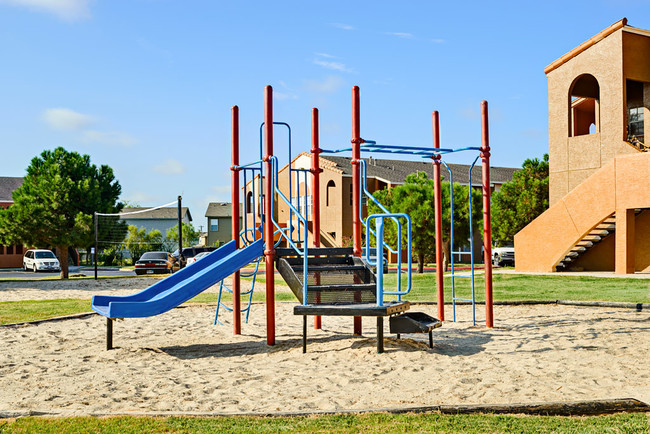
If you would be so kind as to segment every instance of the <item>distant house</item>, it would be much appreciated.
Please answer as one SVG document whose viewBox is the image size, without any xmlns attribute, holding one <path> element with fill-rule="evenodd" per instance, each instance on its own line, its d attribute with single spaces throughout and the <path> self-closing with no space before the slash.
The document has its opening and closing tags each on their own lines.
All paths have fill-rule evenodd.
<svg viewBox="0 0 650 434">
<path fill-rule="evenodd" d="M 0 268 L 16 268 L 22 266 L 22 258 L 25 250 L 23 246 L 19 245 L 20 246 L 0 246 Z M 12 193 L 23 184 L 23 177 L 0 177 L 0 205 L 3 209 L 7 208 L 13 204 Z"/>
<path fill-rule="evenodd" d="M 149 232 L 153 230 L 159 230 L 165 238 L 167 230 L 173 227 L 178 227 L 178 207 L 167 207 L 155 209 L 136 207 L 130 207 L 122 209 L 122 213 L 130 213 L 132 214 L 119 218 L 128 224 L 145 229 Z M 181 221 L 188 224 L 192 222 L 191 213 L 187 207 L 181 207 Z"/>
<path fill-rule="evenodd" d="M 211 246 L 228 242 L 232 240 L 232 207 L 230 202 L 214 202 L 209 204 L 205 214 L 208 220 L 208 227 L 206 245 Z M 241 216 L 240 218 L 240 229 L 241 227 Z M 240 210 L 240 215 L 242 215 Z"/>
</svg>

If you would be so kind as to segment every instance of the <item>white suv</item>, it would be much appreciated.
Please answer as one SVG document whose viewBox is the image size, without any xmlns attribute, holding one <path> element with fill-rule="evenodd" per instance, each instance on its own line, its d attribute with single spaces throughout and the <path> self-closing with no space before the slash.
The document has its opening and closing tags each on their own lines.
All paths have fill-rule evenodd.
<svg viewBox="0 0 650 434">
<path fill-rule="evenodd" d="M 23 269 L 26 271 L 31 271 L 35 272 L 40 271 L 60 271 L 61 269 L 59 261 L 52 251 L 39 249 L 30 249 L 25 254 L 23 258 Z"/>
</svg>

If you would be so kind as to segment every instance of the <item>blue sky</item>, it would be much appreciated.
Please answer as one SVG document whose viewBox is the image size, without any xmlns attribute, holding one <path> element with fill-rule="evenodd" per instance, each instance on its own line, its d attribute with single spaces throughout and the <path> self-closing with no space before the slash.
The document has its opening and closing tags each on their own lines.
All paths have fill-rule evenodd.
<svg viewBox="0 0 650 434">
<path fill-rule="evenodd" d="M 268 83 L 275 88 L 275 120 L 292 124 L 294 152 L 310 148 L 310 111 L 313 106 L 320 109 L 322 148 L 339 148 L 348 145 L 351 135 L 351 86 L 361 86 L 362 136 L 382 143 L 431 146 L 431 111 L 440 110 L 442 147 L 478 146 L 480 138 L 479 104 L 484 98 L 490 105 L 492 165 L 519 167 L 526 158 L 541 157 L 547 150 L 547 85 L 543 67 L 595 34 L 625 16 L 634 27 L 650 28 L 650 0 L 550 2 L 331 1 L 323 2 L 295 1 L 50 0 L 0 0 L 0 142 L 5 150 L 0 166 L 0 176 L 23 176 L 31 158 L 57 146 L 90 155 L 93 163 L 111 165 L 123 189 L 122 199 L 145 207 L 166 204 L 181 194 L 193 214 L 195 227 L 205 226 L 204 213 L 210 201 L 230 201 L 230 106 L 239 104 L 241 118 L 242 162 L 256 160 L 259 125 L 263 118 L 263 88 Z M 286 137 L 278 131 L 275 142 L 275 152 L 286 160 Z M 448 161 L 471 162 L 470 155 L 460 155 Z"/>
</svg>

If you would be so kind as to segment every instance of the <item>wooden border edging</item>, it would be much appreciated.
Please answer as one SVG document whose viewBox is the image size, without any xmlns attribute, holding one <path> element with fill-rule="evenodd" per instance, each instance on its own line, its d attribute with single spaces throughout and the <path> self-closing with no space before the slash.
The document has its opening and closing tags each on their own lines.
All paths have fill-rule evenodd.
<svg viewBox="0 0 650 434">
<path fill-rule="evenodd" d="M 86 416 L 93 417 L 130 416 L 135 417 L 306 417 L 348 414 L 388 413 L 393 414 L 418 413 L 438 413 L 447 415 L 462 414 L 519 414 L 545 416 L 590 416 L 626 412 L 650 412 L 650 405 L 632 398 L 608 399 L 585 401 L 551 402 L 547 403 L 467 405 L 451 405 L 409 406 L 398 408 L 387 408 L 348 410 L 277 412 L 244 412 L 240 413 L 230 412 L 123 412 L 108 413 L 92 412 Z M 0 412 L 0 419 L 34 416 L 47 417 L 63 417 L 78 416 L 77 412 L 62 412 L 30 410 L 26 411 L 8 411 Z"/>
</svg>

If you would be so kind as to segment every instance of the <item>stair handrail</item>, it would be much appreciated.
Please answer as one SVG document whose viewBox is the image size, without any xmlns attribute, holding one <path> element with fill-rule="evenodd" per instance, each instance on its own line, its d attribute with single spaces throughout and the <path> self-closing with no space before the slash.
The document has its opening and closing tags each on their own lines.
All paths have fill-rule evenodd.
<svg viewBox="0 0 650 434">
<path fill-rule="evenodd" d="M 386 247 L 392 253 L 397 254 L 397 291 L 383 292 L 386 294 L 398 295 L 398 300 L 401 299 L 401 295 L 408 293 L 410 291 L 412 278 L 411 271 L 412 262 L 411 241 L 411 232 L 410 234 L 411 223 L 410 216 L 401 212 L 399 216 L 406 216 L 408 221 L 409 229 L 408 240 L 406 248 L 408 252 L 408 279 L 407 277 L 408 288 L 405 292 L 401 290 L 402 256 L 402 224 L 396 214 L 392 213 L 371 194 L 367 188 L 367 169 L 365 160 L 361 159 L 360 163 L 362 195 L 360 195 L 360 201 L 364 194 L 383 211 L 383 215 L 391 218 L 397 226 L 397 245 L 394 250 L 387 242 L 383 241 L 383 236 L 380 244 L 379 240 L 376 244 Z M 380 258 L 383 273 L 383 254 L 376 257 L 374 262 L 370 258 L 370 233 L 378 239 L 375 231 L 373 231 L 369 223 L 369 218 L 363 219 L 362 214 L 362 203 L 360 203 L 359 210 L 359 219 L 366 228 L 366 246 L 362 247 L 366 261 L 372 266 L 379 268 Z"/>
<path fill-rule="evenodd" d="M 272 197 L 265 200 L 271 200 L 271 216 L 267 217 L 277 229 L 276 233 L 280 233 L 280 238 L 284 237 L 288 243 L 303 259 L 303 305 L 307 303 L 308 250 L 308 228 L 307 219 L 292 205 L 290 200 L 283 194 L 278 185 L 278 161 L 276 156 L 270 156 L 269 159 L 271 163 L 272 170 L 270 175 L 272 179 L 270 180 L 274 193 L 277 194 L 296 215 L 303 224 L 303 241 L 298 241 L 294 242 L 290 234 L 293 233 L 290 220 L 290 227 L 286 228 L 282 228 L 278 222 L 274 219 L 275 211 L 275 202 Z M 295 243 L 303 243 L 303 247 L 301 250 Z M 290 231 L 289 236 L 285 231 Z"/>
<path fill-rule="evenodd" d="M 378 213 L 367 216 L 366 235 L 366 239 L 370 240 L 370 221 L 375 218 L 377 243 L 376 250 L 376 257 L 377 301 L 378 306 L 383 306 L 383 295 L 396 295 L 401 302 L 401 296 L 407 294 L 411 291 L 412 283 L 412 268 L 411 235 L 411 220 L 409 215 L 405 213 Z M 391 218 L 397 221 L 399 234 L 401 239 L 401 224 L 400 218 L 404 218 L 407 223 L 407 256 L 408 260 L 407 275 L 407 290 L 401 290 L 401 263 L 398 268 L 397 281 L 397 290 L 393 291 L 385 291 L 383 288 L 383 266 L 379 266 L 379 258 L 383 258 L 383 230 L 385 218 Z"/>
<path fill-rule="evenodd" d="M 256 172 L 258 172 L 260 181 L 260 188 L 262 188 L 263 179 L 262 176 L 262 166 L 263 160 L 261 159 L 249 163 L 233 166 L 233 169 L 243 172 L 243 177 L 245 197 L 244 196 L 243 228 L 240 232 L 240 237 L 245 245 L 249 245 L 256 240 L 255 232 L 258 231 L 262 235 L 264 221 L 260 217 L 260 224 L 256 227 L 256 198 L 259 198 L 259 209 L 262 210 L 262 195 L 256 195 L 256 188 L 255 184 Z M 249 171 L 251 175 L 251 196 L 253 199 L 251 205 L 252 210 L 248 210 L 247 184 L 249 184 L 247 180 Z M 249 211 L 253 217 L 252 227 L 248 228 L 248 217 Z M 252 241 L 249 237 L 249 234 L 252 234 Z M 260 165 L 257 167 L 254 165 Z"/>
</svg>

